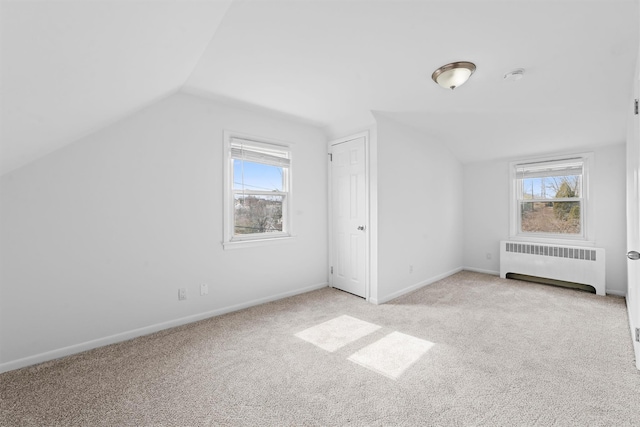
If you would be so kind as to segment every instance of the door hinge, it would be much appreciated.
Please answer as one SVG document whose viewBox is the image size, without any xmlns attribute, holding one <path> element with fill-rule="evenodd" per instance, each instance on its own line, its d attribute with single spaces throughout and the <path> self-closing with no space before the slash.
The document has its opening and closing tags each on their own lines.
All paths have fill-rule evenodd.
<svg viewBox="0 0 640 427">
<path fill-rule="evenodd" d="M 640 342 L 640 328 L 636 328 L 635 331 L 635 338 L 636 342 Z"/>
<path fill-rule="evenodd" d="M 333 266 L 331 266 L 330 269 L 330 273 L 333 274 Z"/>
<path fill-rule="evenodd" d="M 332 161 L 332 153 L 328 153 L 329 159 L 329 161 L 333 162 Z"/>
<path fill-rule="evenodd" d="M 635 99 L 634 108 L 634 114 L 637 115 L 639 114 L 639 99 Z"/>
</svg>

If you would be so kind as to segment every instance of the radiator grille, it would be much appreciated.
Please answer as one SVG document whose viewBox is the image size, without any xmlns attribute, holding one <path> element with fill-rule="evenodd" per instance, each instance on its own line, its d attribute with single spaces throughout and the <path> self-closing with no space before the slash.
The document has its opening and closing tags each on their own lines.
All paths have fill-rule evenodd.
<svg viewBox="0 0 640 427">
<path fill-rule="evenodd" d="M 556 246 L 527 244 L 525 243 L 519 243 L 505 242 L 507 252 L 555 257 L 576 259 L 588 261 L 596 261 L 596 250 L 579 248 Z"/>
</svg>

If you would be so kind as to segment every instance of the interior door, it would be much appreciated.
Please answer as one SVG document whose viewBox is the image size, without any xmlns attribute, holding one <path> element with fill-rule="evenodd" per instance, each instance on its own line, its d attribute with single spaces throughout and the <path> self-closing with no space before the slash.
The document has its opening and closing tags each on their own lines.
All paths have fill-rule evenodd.
<svg viewBox="0 0 640 427">
<path fill-rule="evenodd" d="M 628 279 L 627 302 L 633 335 L 637 369 L 640 369 L 640 344 L 637 330 L 640 326 L 640 258 L 640 212 L 640 116 L 636 113 L 633 117 L 627 141 L 627 251 Z M 634 86 L 634 97 L 637 101 L 640 96 L 640 55 L 636 70 Z"/>
<path fill-rule="evenodd" d="M 331 232 L 332 244 L 332 286 L 367 299 L 367 279 L 366 275 L 367 261 L 367 234 L 368 220 L 366 185 L 366 145 L 364 136 L 356 139 L 331 145 L 331 212 L 332 228 Z"/>
</svg>

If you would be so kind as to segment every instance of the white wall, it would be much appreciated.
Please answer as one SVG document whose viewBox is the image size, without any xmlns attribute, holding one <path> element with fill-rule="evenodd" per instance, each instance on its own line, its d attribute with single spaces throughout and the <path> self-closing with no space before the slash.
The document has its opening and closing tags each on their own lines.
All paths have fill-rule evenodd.
<svg viewBox="0 0 640 427">
<path fill-rule="evenodd" d="M 1 237 L 0 368 L 7 370 L 240 307 L 327 285 L 327 196 L 326 141 L 323 132 L 314 127 L 218 103 L 183 93 L 166 99 L 121 122 L 2 177 L 1 184 Z M 226 129 L 293 143 L 293 220 L 295 240 L 273 246 L 222 250 L 223 136 Z M 177 289 L 186 286 L 189 299 L 178 302 Z M 199 296 L 199 284 L 209 284 L 209 296 Z"/>
<path fill-rule="evenodd" d="M 462 265 L 462 254 L 460 250 L 462 242 L 463 205 L 462 198 L 462 165 L 442 144 L 418 131 L 385 117 L 383 113 L 375 113 L 377 124 L 377 212 L 378 233 L 377 276 L 378 281 L 377 302 L 384 302 L 458 271 Z M 414 270 L 410 274 L 410 264 Z"/>
<path fill-rule="evenodd" d="M 509 160 L 487 162 L 468 164 L 464 166 L 464 268 L 499 274 L 499 241 L 509 238 Z M 605 248 L 606 252 L 606 282 L 607 292 L 624 295 L 626 291 L 626 262 L 625 175 L 625 144 L 617 144 L 598 148 L 587 147 L 576 152 L 594 152 L 594 167 L 590 177 L 592 203 L 594 204 L 595 246 Z M 489 253 L 492 259 L 486 258 Z"/>
<path fill-rule="evenodd" d="M 499 275 L 499 240 L 509 238 L 509 170 L 507 161 L 493 161 L 464 165 L 464 219 L 463 228 L 464 232 L 463 263 L 465 268 L 492 274 Z"/>
</svg>

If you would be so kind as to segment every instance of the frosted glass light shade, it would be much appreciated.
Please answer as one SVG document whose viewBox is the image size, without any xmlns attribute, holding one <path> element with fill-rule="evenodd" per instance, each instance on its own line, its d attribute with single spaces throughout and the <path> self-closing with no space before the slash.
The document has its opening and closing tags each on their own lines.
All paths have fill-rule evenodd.
<svg viewBox="0 0 640 427">
<path fill-rule="evenodd" d="M 476 69 L 475 63 L 467 62 L 455 62 L 443 66 L 439 68 L 432 74 L 432 78 L 436 83 L 444 88 L 453 90 L 466 82 Z"/>
</svg>

